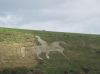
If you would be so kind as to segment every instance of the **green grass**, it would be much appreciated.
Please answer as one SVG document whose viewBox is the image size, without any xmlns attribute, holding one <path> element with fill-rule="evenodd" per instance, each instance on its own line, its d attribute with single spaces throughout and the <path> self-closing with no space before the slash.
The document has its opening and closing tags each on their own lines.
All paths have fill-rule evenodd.
<svg viewBox="0 0 100 74">
<path fill-rule="evenodd" d="M 21 59 L 22 62 L 24 60 L 25 63 L 28 63 L 25 67 L 30 68 L 30 67 L 35 70 L 36 69 L 40 69 L 43 73 L 44 74 L 65 74 L 63 73 L 68 72 L 68 74 L 82 74 L 79 72 L 89 72 L 86 74 L 100 74 L 100 53 L 97 53 L 98 51 L 100 52 L 100 35 L 84 34 L 75 33 L 57 32 L 42 31 L 30 30 L 13 29 L 5 28 L 0 28 L 0 52 L 2 56 L 8 53 L 7 51 L 11 50 L 9 49 L 14 49 L 15 45 L 8 49 L 7 45 L 10 44 L 18 43 L 27 44 L 27 39 L 32 41 L 32 39 L 35 35 L 39 35 L 41 38 L 45 40 L 49 43 L 53 42 L 54 41 L 64 41 L 68 44 L 62 46 L 66 49 L 65 50 L 64 52 L 67 57 L 67 58 L 62 56 L 60 53 L 56 52 L 51 53 L 50 55 L 50 59 L 49 60 L 43 55 L 45 54 L 40 55 L 44 58 L 43 62 L 42 60 L 37 60 L 37 59 L 34 61 L 38 63 L 34 66 L 34 62 L 30 62 L 32 63 L 30 64 L 29 65 L 29 61 L 25 61 L 29 59 L 29 58 L 29 57 L 24 58 L 23 60 Z M 15 66 L 15 67 L 18 66 L 14 63 L 17 58 L 20 60 L 19 57 L 21 56 L 16 56 L 12 63 L 9 62 L 12 59 L 8 59 L 8 62 L 9 63 L 6 63 L 2 64 L 2 60 L 0 58 L 0 66 L 1 70 L 3 68 L 9 67 L 11 68 Z M 31 59 L 35 56 L 30 57 L 30 58 Z M 5 49 L 5 51 L 5 52 L 4 53 L 3 49 Z M 1 45 L 4 44 L 5 46 Z M 24 65 L 19 65 L 22 66 Z M 68 59 L 69 57 L 69 61 Z M 35 67 L 32 67 L 33 66 Z"/>
</svg>

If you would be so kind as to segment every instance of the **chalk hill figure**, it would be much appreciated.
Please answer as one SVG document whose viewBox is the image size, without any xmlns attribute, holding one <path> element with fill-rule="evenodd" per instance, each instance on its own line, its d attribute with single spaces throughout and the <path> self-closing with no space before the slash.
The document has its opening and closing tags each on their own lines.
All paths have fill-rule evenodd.
<svg viewBox="0 0 100 74">
<path fill-rule="evenodd" d="M 39 37 L 40 36 L 35 36 L 40 44 L 41 45 L 36 45 L 32 48 L 35 49 L 33 51 L 36 55 L 38 58 L 39 59 L 43 60 L 44 59 L 39 56 L 43 53 L 47 54 L 46 55 L 46 58 L 49 59 L 51 58 L 49 56 L 50 52 L 55 52 L 56 51 L 60 53 L 64 56 L 65 56 L 63 52 L 64 52 L 64 48 L 60 45 L 61 43 L 65 44 L 65 42 L 61 41 L 57 41 L 53 42 L 50 44 L 49 44 L 44 40 Z"/>
</svg>

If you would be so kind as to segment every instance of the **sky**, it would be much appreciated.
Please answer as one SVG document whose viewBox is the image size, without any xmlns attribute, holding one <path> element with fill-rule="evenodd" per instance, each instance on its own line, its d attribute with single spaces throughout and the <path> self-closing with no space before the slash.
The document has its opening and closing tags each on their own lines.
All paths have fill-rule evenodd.
<svg viewBox="0 0 100 74">
<path fill-rule="evenodd" d="M 0 0 L 0 27 L 18 28 L 23 29 L 41 30 L 53 31 L 64 32 L 82 33 L 96 34 L 100 34 L 100 0 Z"/>
</svg>

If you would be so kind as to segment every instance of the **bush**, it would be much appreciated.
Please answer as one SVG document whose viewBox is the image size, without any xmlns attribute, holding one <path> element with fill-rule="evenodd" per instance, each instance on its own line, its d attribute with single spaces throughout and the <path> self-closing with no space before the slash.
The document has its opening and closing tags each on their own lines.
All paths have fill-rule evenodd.
<svg viewBox="0 0 100 74">
<path fill-rule="evenodd" d="M 88 73 L 90 70 L 87 68 L 82 68 L 83 72 Z"/>
<path fill-rule="evenodd" d="M 12 69 L 8 68 L 7 68 L 3 70 L 2 70 L 1 74 L 12 74 Z"/>
<path fill-rule="evenodd" d="M 23 67 L 19 67 L 15 68 L 12 68 L 14 69 L 9 68 L 3 69 L 1 72 L 0 70 L 0 74 L 26 74 L 32 71 L 30 70 L 32 69 L 30 69 Z"/>
</svg>

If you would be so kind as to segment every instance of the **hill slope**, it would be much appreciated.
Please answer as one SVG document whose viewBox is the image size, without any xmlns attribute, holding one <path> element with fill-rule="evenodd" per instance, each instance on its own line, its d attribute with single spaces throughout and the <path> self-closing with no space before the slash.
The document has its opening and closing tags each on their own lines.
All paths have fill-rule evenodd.
<svg viewBox="0 0 100 74">
<path fill-rule="evenodd" d="M 1 74 L 7 70 L 7 74 L 10 72 L 9 74 L 16 70 L 16 74 L 20 74 L 19 71 L 20 70 L 21 74 L 26 74 L 24 73 L 30 72 L 34 74 L 37 74 L 34 72 L 38 72 L 38 74 L 67 74 L 67 72 L 70 74 L 85 74 L 83 73 L 92 74 L 100 74 L 100 35 L 79 34 L 75 33 L 68 33 L 56 32 L 38 31 L 26 30 L 16 29 L 0 28 L 0 64 Z M 57 47 L 57 42 L 60 43 Z M 40 40 L 39 42 L 39 37 L 41 41 L 42 39 L 42 44 Z M 25 70 L 25 72 L 21 72 L 21 71 Z M 11 71 L 11 72 L 9 71 L 10 69 Z M 63 42 L 65 43 L 62 43 Z M 19 69 L 16 69 L 17 68 Z"/>
</svg>

